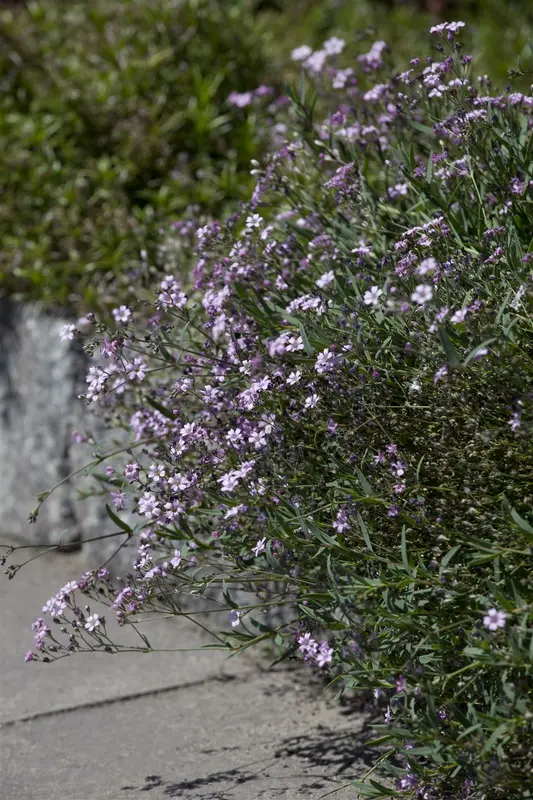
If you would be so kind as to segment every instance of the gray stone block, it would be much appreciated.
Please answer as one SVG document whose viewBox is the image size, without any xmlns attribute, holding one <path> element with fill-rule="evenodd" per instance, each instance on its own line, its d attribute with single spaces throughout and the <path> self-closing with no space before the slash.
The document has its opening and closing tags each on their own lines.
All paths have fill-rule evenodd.
<svg viewBox="0 0 533 800">
<path fill-rule="evenodd" d="M 108 518 L 102 498 L 77 499 L 80 491 L 86 490 L 95 483 L 82 475 L 70 480 L 68 476 L 91 460 L 92 452 L 90 447 L 73 442 L 73 432 L 90 430 L 97 421 L 78 395 L 84 390 L 88 359 L 78 341 L 61 341 L 59 333 L 68 320 L 32 305 L 18 303 L 4 298 L 0 303 L 0 534 L 18 542 L 31 544 L 73 546 L 93 537 L 111 532 L 115 527 Z M 86 546 L 88 563 L 92 565 L 109 556 L 117 543 L 113 539 Z M 35 523 L 29 524 L 28 515 L 37 505 L 37 496 L 61 482 L 60 486 L 49 496 L 41 507 Z"/>
<path fill-rule="evenodd" d="M 113 574 L 123 576 L 131 572 L 137 544 L 135 540 L 115 554 L 125 536 L 92 540 L 115 532 L 116 526 L 106 514 L 105 504 L 110 498 L 101 496 L 79 498 L 80 493 L 96 488 L 95 480 L 79 471 L 94 458 L 94 447 L 74 442 L 72 437 L 73 431 L 91 431 L 97 441 L 104 441 L 106 447 L 99 452 L 111 452 L 119 434 L 105 429 L 101 419 L 78 397 L 86 388 L 85 378 L 90 362 L 78 341 L 61 341 L 59 331 L 69 320 L 35 306 L 4 299 L 0 301 L 0 540 L 24 544 L 54 545 L 60 543 L 65 550 L 83 543 L 83 560 L 89 569 L 111 560 L 107 565 Z M 288 606 L 270 610 L 261 620 L 279 625 L 293 614 Z M 36 507 L 38 495 L 61 483 L 41 505 L 36 523 L 28 523 L 28 515 Z M 191 597 L 186 607 L 196 608 L 203 603 L 210 608 L 209 598 L 221 601 L 221 590 L 211 589 L 202 601 Z M 246 592 L 238 591 L 235 598 L 241 604 L 250 603 L 251 597 Z M 133 526 L 138 520 L 130 511 L 119 515 Z M 270 589 L 279 589 L 274 582 Z"/>
</svg>

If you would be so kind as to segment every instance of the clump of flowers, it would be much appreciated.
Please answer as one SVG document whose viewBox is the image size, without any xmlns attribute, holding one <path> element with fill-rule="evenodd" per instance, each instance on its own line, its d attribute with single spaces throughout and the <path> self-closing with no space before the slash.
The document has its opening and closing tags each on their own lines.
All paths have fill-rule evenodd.
<svg viewBox="0 0 533 800">
<path fill-rule="evenodd" d="M 37 622 L 35 648 L 26 659 L 52 658 L 84 646 L 110 648 L 103 619 L 73 602 L 74 592 L 100 591 L 122 624 L 149 609 L 180 613 L 180 592 L 200 593 L 218 584 L 231 615 L 224 640 L 235 648 L 271 638 L 282 651 L 328 672 L 346 692 L 373 693 L 380 717 L 375 743 L 388 747 L 379 769 L 395 778 L 397 796 L 428 798 L 526 798 L 533 768 L 533 616 L 532 429 L 533 325 L 531 151 L 533 140 L 533 97 L 506 92 L 492 96 L 471 75 L 470 58 L 455 41 L 462 23 L 445 23 L 432 30 L 436 47 L 432 56 L 391 73 L 386 45 L 378 41 L 352 64 L 343 64 L 341 40 L 329 40 L 319 52 L 303 46 L 291 54 L 306 76 L 287 121 L 295 131 L 256 173 L 257 184 L 251 203 L 231 219 L 199 227 L 191 280 L 170 273 L 154 293 L 146 325 L 146 307 L 117 309 L 117 330 L 102 328 L 98 345 L 105 364 L 91 367 L 86 398 L 131 433 L 122 475 L 111 475 L 110 491 L 128 499 L 139 521 L 136 531 L 109 509 L 124 536 L 140 538 L 133 572 L 117 588 L 107 575 L 92 574 L 54 598 L 45 613 L 61 623 L 68 638 L 63 644 L 43 619 Z M 250 612 L 278 605 L 292 609 L 278 624 L 266 625 Z M 375 780 L 364 785 L 365 797 L 386 796 Z M 255 595 L 249 604 L 235 602 L 237 585 Z"/>
</svg>

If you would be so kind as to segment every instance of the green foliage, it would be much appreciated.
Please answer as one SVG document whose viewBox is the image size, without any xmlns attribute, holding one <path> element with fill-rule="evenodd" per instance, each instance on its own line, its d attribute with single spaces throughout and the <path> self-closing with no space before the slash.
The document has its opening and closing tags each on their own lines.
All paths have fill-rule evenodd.
<svg viewBox="0 0 533 800">
<path fill-rule="evenodd" d="M 56 303 L 85 301 L 86 306 L 105 305 L 117 290 L 117 279 L 139 264 L 140 250 L 150 253 L 160 225 L 180 215 L 191 203 L 209 211 L 248 196 L 250 159 L 258 152 L 260 137 L 254 111 L 232 109 L 226 101 L 230 92 L 256 89 L 267 77 L 266 36 L 253 20 L 246 3 L 234 0 L 220 2 L 163 0 L 100 0 L 64 3 L 47 0 L 32 0 L 24 8 L 0 12 L 0 234 L 2 241 L 0 289 Z"/>
<path fill-rule="evenodd" d="M 416 4 L 339 0 L 257 3 L 246 0 L 155 0 L 149 3 L 139 0 L 75 0 L 67 5 L 56 0 L 35 0 L 0 12 L 0 208 L 0 291 L 52 303 L 104 307 L 127 295 L 130 284 L 146 273 L 145 251 L 150 262 L 161 230 L 193 204 L 208 213 L 248 198 L 250 188 L 249 161 L 259 153 L 266 134 L 259 124 L 256 109 L 231 109 L 225 101 L 231 91 L 245 91 L 286 75 L 288 51 L 304 42 L 318 47 L 324 38 L 339 31 L 351 31 L 351 49 L 374 28 L 399 54 L 413 55 L 433 16 L 421 12 Z M 522 53 L 521 66 L 528 73 L 532 59 L 526 43 L 533 27 L 532 9 L 521 1 L 506 5 L 492 0 L 484 4 L 466 3 L 466 17 L 477 20 L 473 32 L 479 68 L 501 78 Z"/>
<path fill-rule="evenodd" d="M 421 39 L 426 41 L 428 28 L 442 19 L 462 19 L 469 25 L 469 37 L 472 41 L 476 66 L 479 72 L 488 72 L 495 81 L 502 82 L 506 80 L 508 70 L 516 66 L 517 59 L 521 54 L 528 71 L 533 68 L 533 60 L 528 44 L 533 34 L 533 5 L 527 0 L 463 0 L 459 2 L 419 2 L 415 0 L 323 0 L 276 0 L 277 13 L 271 13 L 269 22 L 287 27 L 287 18 L 291 28 L 298 32 L 298 44 L 305 43 L 317 48 L 329 35 L 338 34 L 351 41 L 366 33 L 372 32 L 375 38 L 383 39 L 393 48 L 394 52 L 406 59 L 418 53 Z M 523 89 L 532 82 L 533 75 L 524 80 Z"/>
</svg>

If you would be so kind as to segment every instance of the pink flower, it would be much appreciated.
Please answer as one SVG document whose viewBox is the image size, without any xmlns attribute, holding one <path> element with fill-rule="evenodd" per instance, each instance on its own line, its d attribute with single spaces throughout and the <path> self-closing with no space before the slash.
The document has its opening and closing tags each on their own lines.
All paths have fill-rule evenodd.
<svg viewBox="0 0 533 800">
<path fill-rule="evenodd" d="M 228 619 L 231 624 L 232 627 L 237 627 L 240 623 L 240 615 L 241 617 L 240 611 L 232 609 L 228 614 Z"/>
<path fill-rule="evenodd" d="M 330 648 L 327 641 L 323 641 L 320 646 L 316 655 L 316 662 L 317 666 L 321 668 L 326 666 L 331 663 L 332 659 L 333 652 L 333 648 Z"/>
<path fill-rule="evenodd" d="M 240 93 L 233 90 L 228 97 L 228 102 L 238 108 L 242 108 L 246 107 L 252 103 L 253 99 L 253 92 L 248 92 Z"/>
<path fill-rule="evenodd" d="M 504 628 L 506 623 L 506 615 L 504 611 L 500 611 L 495 608 L 491 608 L 483 618 L 483 624 L 487 629 L 491 631 L 495 631 L 499 628 Z"/>
</svg>

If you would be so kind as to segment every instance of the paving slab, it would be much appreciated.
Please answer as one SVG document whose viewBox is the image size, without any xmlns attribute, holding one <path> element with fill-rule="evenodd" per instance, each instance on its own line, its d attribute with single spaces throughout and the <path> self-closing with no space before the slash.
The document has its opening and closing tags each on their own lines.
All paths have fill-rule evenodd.
<svg viewBox="0 0 533 800">
<path fill-rule="evenodd" d="M 32 622 L 40 613 L 45 602 L 70 580 L 82 574 L 86 567 L 81 554 L 66 554 L 48 553 L 23 568 L 12 581 L 0 573 L 0 639 L 3 645 L 0 655 L 0 723 L 84 704 L 197 681 L 225 669 L 225 653 L 211 650 L 193 650 L 185 653 L 184 648 L 199 648 L 206 645 L 207 638 L 196 626 L 179 618 L 147 622 L 143 629 L 153 646 L 171 652 L 103 654 L 76 654 L 49 664 L 36 663 L 24 664 L 24 653 L 33 646 Z M 130 626 L 119 628 L 110 612 L 105 614 L 111 639 L 122 643 L 140 645 L 140 640 Z"/>
<path fill-rule="evenodd" d="M 32 645 L 31 623 L 45 601 L 67 581 L 83 572 L 82 556 L 53 554 L 34 562 L 12 581 L 0 575 L 0 631 L 3 647 L 0 657 L 0 800 L 119 800 L 179 798 L 186 800 L 315 800 L 368 770 L 368 755 L 362 743 L 363 717 L 345 714 L 333 703 L 310 688 L 310 673 L 305 669 L 271 669 L 253 653 L 228 659 L 223 651 L 205 650 L 144 654 L 80 654 L 48 665 L 23 663 L 23 653 Z M 151 644 L 174 648 L 200 647 L 208 641 L 203 633 L 183 621 L 163 620 L 145 627 Z M 355 797 L 353 790 L 343 789 L 330 796 L 342 800 Z"/>
<path fill-rule="evenodd" d="M 180 689 L 46 716 L 0 728 L 0 796 L 6 800 L 119 800 L 181 798 L 185 800 L 275 800 L 317 799 L 365 771 L 364 752 L 360 745 L 361 719 L 343 719 L 337 710 L 320 699 L 310 704 L 286 674 L 277 676 L 260 675 L 216 678 Z M 334 795 L 338 800 L 354 799 L 353 790 L 343 789 Z"/>
</svg>

